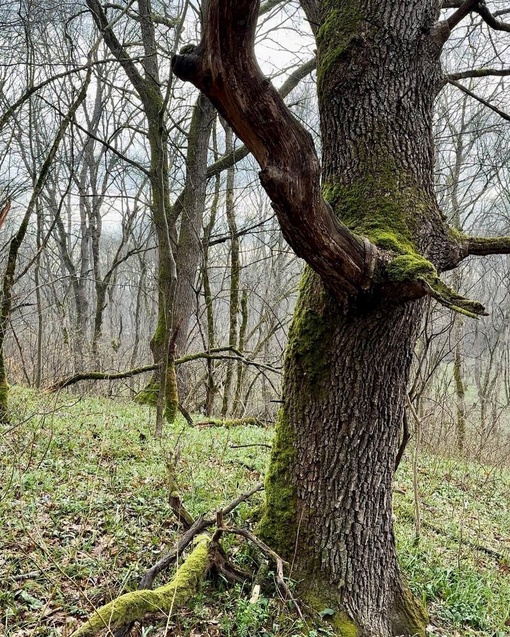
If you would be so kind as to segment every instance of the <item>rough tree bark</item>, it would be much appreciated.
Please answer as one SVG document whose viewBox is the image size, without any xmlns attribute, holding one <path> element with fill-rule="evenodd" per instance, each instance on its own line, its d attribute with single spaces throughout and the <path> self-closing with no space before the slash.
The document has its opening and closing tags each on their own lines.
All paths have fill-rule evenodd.
<svg viewBox="0 0 510 637">
<path fill-rule="evenodd" d="M 409 368 L 422 313 L 422 298 L 427 294 L 465 314 L 483 314 L 482 305 L 462 298 L 440 280 L 438 273 L 454 267 L 471 252 L 495 249 L 486 242 L 474 249 L 472 240 L 450 229 L 436 202 L 433 185 L 434 152 L 431 131 L 434 99 L 444 83 L 439 58 L 449 32 L 476 3 L 467 1 L 450 19 L 439 21 L 439 0 L 307 0 L 302 3 L 317 41 L 317 82 L 323 152 L 321 169 L 310 136 L 288 112 L 255 61 L 253 49 L 258 0 L 210 0 L 205 16 L 204 36 L 198 48 L 173 60 L 174 73 L 202 89 L 261 164 L 260 179 L 272 202 L 287 243 L 308 262 L 290 334 L 286 359 L 283 398 L 266 486 L 267 506 L 260 530 L 265 540 L 292 563 L 304 595 L 318 609 L 335 608 L 334 622 L 340 635 L 371 637 L 425 635 L 426 614 L 404 584 L 397 563 L 391 513 L 391 492 L 399 435 L 403 423 Z"/>
</svg>

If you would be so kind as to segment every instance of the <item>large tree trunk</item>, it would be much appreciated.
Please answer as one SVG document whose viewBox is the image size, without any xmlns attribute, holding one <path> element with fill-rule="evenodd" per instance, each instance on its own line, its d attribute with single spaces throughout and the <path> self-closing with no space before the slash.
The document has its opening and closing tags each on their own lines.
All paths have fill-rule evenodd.
<svg viewBox="0 0 510 637">
<path fill-rule="evenodd" d="M 284 385 L 284 406 L 280 415 L 267 488 L 267 511 L 261 531 L 271 544 L 294 561 L 297 578 L 317 611 L 329 605 L 337 609 L 340 625 L 352 619 L 363 636 L 424 635 L 426 616 L 402 583 L 395 550 L 391 503 L 396 451 L 403 422 L 409 369 L 421 318 L 421 301 L 394 304 L 375 295 L 339 303 L 326 289 L 317 275 L 306 273 L 289 340 Z M 339 2 L 322 2 L 318 47 L 318 90 L 323 148 L 323 184 L 325 195 L 342 222 L 380 246 L 402 254 L 411 246 L 442 267 L 432 249 L 437 235 L 442 232 L 432 184 L 434 154 L 431 139 L 432 106 L 441 79 L 437 51 L 419 30 L 432 25 L 437 16 L 432 2 Z"/>
<path fill-rule="evenodd" d="M 303 279 L 301 293 L 289 337 L 284 384 L 284 405 L 279 415 L 271 465 L 267 481 L 267 509 L 260 531 L 265 539 L 296 566 L 293 576 L 301 582 L 304 594 L 318 611 L 330 607 L 347 613 L 363 631 L 362 635 L 411 635 L 423 633 L 425 616 L 402 586 L 396 557 L 392 523 L 392 485 L 396 452 L 404 414 L 406 386 L 421 315 L 421 303 L 365 310 L 361 308 L 343 309 L 324 288 L 318 276 L 308 270 Z M 337 618 L 343 622 L 347 619 L 340 613 Z"/>
</svg>

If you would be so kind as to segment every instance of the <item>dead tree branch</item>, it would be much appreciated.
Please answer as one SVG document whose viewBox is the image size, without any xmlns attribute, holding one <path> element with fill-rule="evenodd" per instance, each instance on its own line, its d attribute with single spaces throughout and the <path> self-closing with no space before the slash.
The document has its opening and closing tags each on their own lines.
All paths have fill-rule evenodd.
<svg viewBox="0 0 510 637">
<path fill-rule="evenodd" d="M 212 360 L 235 360 L 247 365 L 263 370 L 281 374 L 281 369 L 249 359 L 241 352 L 235 348 L 227 347 L 221 347 L 217 348 L 213 348 L 207 352 L 202 352 L 186 355 L 175 360 L 175 366 L 201 359 Z M 119 380 L 152 371 L 158 368 L 160 363 L 144 366 L 121 372 L 101 372 L 95 371 L 78 373 L 57 382 L 47 388 L 46 392 L 53 393 L 82 381 L 87 380 Z M 234 355 L 224 354 L 221 352 L 229 352 Z"/>
<path fill-rule="evenodd" d="M 378 252 L 375 246 L 369 245 L 338 221 L 322 195 L 320 178 L 321 168 L 311 136 L 292 115 L 268 79 L 262 75 L 254 54 L 254 40 L 259 4 L 256 0 L 240 0 L 236 2 L 220 2 L 212 0 L 207 5 L 203 38 L 199 46 L 190 54 L 176 56 L 172 63 L 175 74 L 182 79 L 191 82 L 205 93 L 253 154 L 261 167 L 260 178 L 263 186 L 271 199 L 285 238 L 297 255 L 305 259 L 338 294 L 354 294 L 370 286 L 372 281 L 372 270 L 370 266 Z"/>
<path fill-rule="evenodd" d="M 169 553 L 162 558 L 144 574 L 139 584 L 139 589 L 151 589 L 155 579 L 160 573 L 166 569 L 178 558 L 191 542 L 195 536 L 216 523 L 216 516 L 209 516 L 201 515 L 195 520 L 191 526 L 176 543 Z M 240 495 L 222 509 L 222 515 L 227 516 L 233 511 L 243 502 L 247 500 L 255 494 L 263 489 L 263 484 L 260 483 L 248 491 Z"/>
<path fill-rule="evenodd" d="M 211 566 L 209 551 L 211 541 L 209 536 L 205 535 L 197 538 L 196 545 L 193 551 L 178 569 L 173 579 L 167 584 L 154 590 L 138 590 L 124 594 L 102 607 L 94 611 L 88 621 L 73 633 L 72 637 L 92 637 L 104 629 L 111 631 L 115 629 L 140 619 L 149 613 L 155 612 L 169 614 L 185 604 L 191 596 L 195 593 Z"/>
</svg>

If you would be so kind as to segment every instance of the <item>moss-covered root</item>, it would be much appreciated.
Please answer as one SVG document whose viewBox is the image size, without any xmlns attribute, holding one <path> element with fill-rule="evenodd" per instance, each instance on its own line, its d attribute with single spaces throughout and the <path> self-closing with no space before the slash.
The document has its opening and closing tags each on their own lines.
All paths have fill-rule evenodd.
<svg viewBox="0 0 510 637">
<path fill-rule="evenodd" d="M 200 535 L 195 540 L 195 547 L 190 555 L 177 571 L 173 579 L 166 585 L 152 591 L 148 590 L 138 590 L 123 595 L 95 611 L 93 615 L 86 623 L 73 633 L 72 637 L 91 637 L 106 628 L 113 630 L 119 627 L 141 619 L 149 613 L 159 612 L 169 615 L 176 609 L 184 605 L 192 595 L 196 593 L 201 582 L 210 567 L 209 550 L 211 539 L 206 535 Z"/>
<path fill-rule="evenodd" d="M 426 609 L 418 599 L 413 595 L 409 589 L 402 585 L 402 589 L 400 593 L 395 596 L 395 601 L 392 614 L 393 634 L 417 637 L 425 637 L 429 618 Z"/>
</svg>

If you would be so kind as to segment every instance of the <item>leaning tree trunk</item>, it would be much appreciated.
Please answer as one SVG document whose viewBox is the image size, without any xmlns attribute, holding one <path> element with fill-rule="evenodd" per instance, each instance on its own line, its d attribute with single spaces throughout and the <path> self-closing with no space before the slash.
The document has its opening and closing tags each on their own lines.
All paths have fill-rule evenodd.
<svg viewBox="0 0 510 637">
<path fill-rule="evenodd" d="M 421 315 L 421 303 L 370 309 L 340 307 L 315 274 L 309 269 L 304 276 L 299 300 L 289 337 L 284 384 L 284 405 L 279 415 L 267 486 L 267 512 L 260 529 L 261 535 L 294 564 L 293 577 L 302 582 L 302 593 L 318 611 L 328 607 L 339 609 L 336 618 L 338 627 L 348 629 L 348 617 L 354 618 L 363 635 L 422 635 L 426 617 L 402 584 L 396 557 L 392 520 L 392 485 L 397 447 L 403 419 L 408 375 Z"/>
<path fill-rule="evenodd" d="M 284 404 L 279 417 L 266 486 L 267 504 L 260 532 L 271 545 L 289 559 L 305 596 L 317 610 L 332 607 L 339 636 L 378 637 L 425 635 L 426 614 L 408 590 L 398 569 L 392 523 L 391 492 L 399 435 L 403 422 L 409 368 L 422 314 L 421 298 L 428 294 L 469 315 L 484 313 L 483 307 L 456 294 L 440 281 L 437 273 L 456 266 L 471 250 L 488 250 L 486 239 L 478 249 L 475 240 L 450 231 L 436 203 L 433 185 L 434 154 L 431 131 L 434 99 L 442 84 L 439 54 L 452 26 L 468 12 L 461 9 L 452 20 L 437 22 L 440 2 L 432 0 L 301 0 L 317 40 L 317 80 L 322 142 L 322 196 L 319 188 L 320 168 L 310 137 L 287 111 L 254 59 L 254 36 L 258 4 L 256 0 L 208 0 L 203 40 L 193 52 L 174 58 L 174 72 L 203 90 L 256 157 L 261 167 L 260 180 L 271 199 L 286 241 L 311 267 L 305 273 L 289 339 L 283 388 Z"/>
</svg>

